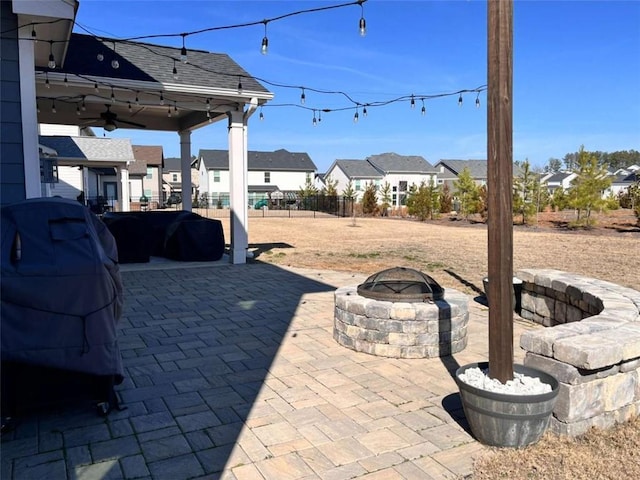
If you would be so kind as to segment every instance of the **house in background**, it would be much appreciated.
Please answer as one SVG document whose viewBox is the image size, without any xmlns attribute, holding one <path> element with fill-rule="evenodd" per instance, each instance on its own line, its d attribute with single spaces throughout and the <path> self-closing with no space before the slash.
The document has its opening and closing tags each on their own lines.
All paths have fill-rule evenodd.
<svg viewBox="0 0 640 480">
<path fill-rule="evenodd" d="M 568 190 L 571 186 L 572 180 L 576 178 L 578 174 L 571 172 L 553 172 L 545 175 L 540 178 L 540 183 L 545 185 L 548 190 L 549 194 L 553 195 L 556 190 L 560 188 L 564 191 Z"/>
<path fill-rule="evenodd" d="M 38 143 L 56 154 L 43 154 L 42 164 L 49 163 L 57 165 L 57 177 L 43 174 L 43 179 L 48 181 L 43 184 L 42 196 L 57 196 L 81 201 L 90 207 L 97 213 L 102 213 L 105 208 L 116 211 L 129 211 L 130 201 L 128 166 L 135 161 L 131 144 L 129 139 L 115 139 L 83 135 L 78 136 L 62 135 L 39 135 Z M 46 127 L 40 129 L 46 131 Z"/>
<path fill-rule="evenodd" d="M 398 207 L 405 204 L 407 194 L 412 185 L 420 185 L 423 181 L 429 183 L 432 179 L 437 180 L 437 173 L 433 166 L 421 156 L 404 156 L 394 153 L 385 153 L 368 157 L 364 160 L 336 160 L 327 171 L 325 180 L 329 178 L 337 182 L 337 191 L 341 195 L 350 182 L 356 195 L 356 201 L 360 201 L 368 183 L 373 183 L 379 191 L 386 182 L 391 186 L 392 205 Z"/>
<path fill-rule="evenodd" d="M 460 174 L 466 168 L 475 182 L 479 186 L 483 186 L 487 184 L 487 160 L 471 160 L 445 159 L 439 161 L 435 166 L 438 172 L 438 185 L 448 185 L 451 192 L 455 192 L 454 181 L 457 181 Z M 512 174 L 514 179 L 523 173 L 521 168 L 514 161 Z"/>
<path fill-rule="evenodd" d="M 316 166 L 307 153 L 301 152 L 290 152 L 284 149 L 280 149 L 273 152 L 248 151 L 247 165 L 248 173 L 248 203 L 250 207 L 259 201 L 267 199 L 273 204 L 288 204 L 295 203 L 298 198 L 298 193 L 308 181 L 313 184 L 316 170 Z M 229 167 L 229 153 L 225 150 L 214 150 L 202 149 L 199 153 L 197 164 L 201 194 L 206 194 L 209 206 L 229 207 L 230 176 Z"/>
<path fill-rule="evenodd" d="M 603 199 L 610 195 L 617 196 L 628 192 L 630 187 L 636 182 L 640 180 L 640 168 L 628 174 L 624 174 L 616 175 L 612 176 L 612 182 L 609 188 L 606 189 L 603 193 Z"/>
<path fill-rule="evenodd" d="M 176 157 L 164 158 L 164 166 L 162 170 L 163 196 L 163 201 L 166 202 L 172 194 L 177 194 L 181 198 L 183 195 L 182 187 L 183 183 L 181 164 L 181 159 Z M 191 184 L 190 199 L 199 191 L 199 180 L 198 173 L 196 166 L 197 159 L 192 159 L 190 172 L 191 180 Z"/>
<path fill-rule="evenodd" d="M 164 202 L 162 186 L 162 171 L 164 160 L 162 146 L 149 146 L 133 145 L 133 152 L 135 160 L 129 167 L 130 189 L 131 201 L 132 205 L 141 201 L 142 196 L 147 199 L 148 208 L 154 209 L 160 207 Z"/>
</svg>

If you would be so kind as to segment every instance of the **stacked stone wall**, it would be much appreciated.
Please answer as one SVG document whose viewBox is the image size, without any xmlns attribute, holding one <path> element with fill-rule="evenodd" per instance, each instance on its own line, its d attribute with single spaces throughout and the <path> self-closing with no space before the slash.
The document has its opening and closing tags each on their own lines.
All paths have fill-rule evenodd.
<svg viewBox="0 0 640 480">
<path fill-rule="evenodd" d="M 515 273 L 522 281 L 521 316 L 550 328 L 526 331 L 520 338 L 520 345 L 526 352 L 524 365 L 545 371 L 555 376 L 560 383 L 560 390 L 550 426 L 551 430 L 557 433 L 575 436 L 583 433 L 593 426 L 607 428 L 640 414 L 640 292 L 605 281 L 555 270 L 526 269 Z"/>
</svg>

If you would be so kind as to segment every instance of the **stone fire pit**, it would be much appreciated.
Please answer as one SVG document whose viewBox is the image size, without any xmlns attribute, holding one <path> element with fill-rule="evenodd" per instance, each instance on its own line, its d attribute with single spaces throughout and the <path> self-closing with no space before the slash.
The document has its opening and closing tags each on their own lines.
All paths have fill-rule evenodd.
<svg viewBox="0 0 640 480">
<path fill-rule="evenodd" d="M 443 299 L 431 301 L 398 302 L 368 298 L 359 294 L 357 285 L 338 288 L 335 293 L 334 339 L 342 345 L 356 351 L 381 356 L 397 358 L 429 358 L 449 355 L 463 350 L 467 345 L 468 300 L 467 296 L 453 289 L 444 289 Z"/>
</svg>

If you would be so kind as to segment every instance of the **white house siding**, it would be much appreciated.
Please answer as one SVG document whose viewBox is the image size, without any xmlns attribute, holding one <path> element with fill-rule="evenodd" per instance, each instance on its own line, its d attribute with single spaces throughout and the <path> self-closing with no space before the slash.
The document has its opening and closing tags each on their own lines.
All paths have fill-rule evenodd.
<svg viewBox="0 0 640 480">
<path fill-rule="evenodd" d="M 265 171 L 249 171 L 248 176 L 248 184 L 251 185 L 277 186 L 280 191 L 298 191 L 305 186 L 307 176 L 307 172 L 283 171 L 270 171 L 270 182 L 265 184 Z M 312 175 L 313 175 L 313 172 L 308 172 Z"/>
<path fill-rule="evenodd" d="M 342 192 L 346 189 L 349 182 L 349 179 L 340 168 L 336 166 L 336 167 L 327 172 L 327 174 L 325 177 L 325 182 L 328 182 L 330 180 L 337 181 L 336 188 L 338 195 L 342 195 Z"/>
<path fill-rule="evenodd" d="M 404 204 L 403 198 L 414 184 L 418 187 L 424 180 L 428 185 L 432 178 L 432 176 L 437 185 L 437 175 L 404 173 L 390 173 L 383 178 L 380 183 L 381 186 L 388 182 L 391 187 L 391 192 L 394 206 L 399 206 Z M 406 181 L 406 188 L 401 188 L 400 184 Z"/>
<path fill-rule="evenodd" d="M 79 195 L 83 190 L 83 186 L 82 171 L 77 168 L 79 167 L 59 166 L 58 169 L 58 174 L 59 182 L 50 184 L 48 192 L 50 196 L 58 196 L 63 198 L 76 200 Z"/>
</svg>

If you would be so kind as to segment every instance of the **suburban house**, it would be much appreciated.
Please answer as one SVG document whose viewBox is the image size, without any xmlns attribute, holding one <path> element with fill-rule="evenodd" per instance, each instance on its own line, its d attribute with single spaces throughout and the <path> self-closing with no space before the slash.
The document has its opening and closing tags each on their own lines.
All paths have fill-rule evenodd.
<svg viewBox="0 0 640 480">
<path fill-rule="evenodd" d="M 419 185 L 424 181 L 428 183 L 433 179 L 437 181 L 437 173 L 433 166 L 421 156 L 404 156 L 394 153 L 385 153 L 368 157 L 364 160 L 336 160 L 329 168 L 324 176 L 325 182 L 329 179 L 337 183 L 337 192 L 342 194 L 348 186 L 350 182 L 355 194 L 356 201 L 360 201 L 368 183 L 374 184 L 379 191 L 386 182 L 391 186 L 392 205 L 398 207 L 405 204 L 408 191 L 412 185 Z"/>
<path fill-rule="evenodd" d="M 298 194 L 308 181 L 313 184 L 316 170 L 316 166 L 307 153 L 301 152 L 290 152 L 284 149 L 280 149 L 272 152 L 248 151 L 247 161 L 248 179 L 248 205 L 252 206 L 260 200 L 268 200 L 270 205 L 283 205 L 295 203 L 298 199 Z M 201 195 L 205 194 L 209 205 L 224 208 L 229 206 L 230 177 L 229 164 L 229 152 L 225 150 L 215 150 L 201 149 L 198 156 L 196 167 L 199 175 L 200 191 Z"/>
<path fill-rule="evenodd" d="M 624 193 L 628 192 L 631 185 L 640 180 L 640 168 L 627 174 L 612 175 L 612 182 L 609 188 L 603 192 L 603 197 L 607 197 L 610 195 L 617 196 Z"/>
<path fill-rule="evenodd" d="M 164 159 L 164 165 L 162 173 L 164 196 L 165 202 L 171 194 L 177 195 L 179 199 L 183 197 L 183 189 L 184 185 L 183 178 L 183 172 L 181 166 L 181 159 L 176 157 L 169 157 Z M 191 186 L 189 198 L 193 199 L 194 195 L 199 191 L 199 177 L 196 167 L 197 159 L 192 159 L 190 170 Z"/>
<path fill-rule="evenodd" d="M 163 195 L 162 182 L 162 172 L 164 161 L 162 146 L 151 146 L 133 145 L 133 152 L 135 160 L 129 167 L 130 196 L 132 204 L 138 203 L 144 208 L 148 208 L 153 209 L 161 207 L 165 200 Z"/>
<path fill-rule="evenodd" d="M 545 175 L 540 178 L 540 183 L 546 185 L 548 192 L 552 195 L 559 187 L 564 191 L 568 190 L 571 186 L 572 180 L 576 178 L 578 174 L 571 172 L 553 172 Z"/>
<path fill-rule="evenodd" d="M 231 263 L 245 263 L 248 248 L 247 179 L 245 164 L 250 116 L 274 96 L 259 81 L 226 54 L 188 49 L 188 62 L 182 62 L 180 48 L 72 32 L 80 2 L 76 0 L 50 0 L 46 1 L 11 0 L 0 2 L 1 66 L 0 88 L 2 92 L 0 154 L 0 206 L 42 196 L 42 178 L 52 173 L 56 163 L 44 156 L 42 165 L 40 152 L 47 153 L 38 142 L 38 123 L 100 127 L 107 133 L 119 128 L 145 128 L 149 130 L 175 132 L 180 151 L 183 190 L 191 192 L 191 133 L 219 121 L 226 121 L 232 177 L 230 184 L 230 205 L 233 210 L 231 236 Z M 117 209 L 127 211 L 129 196 L 125 191 L 129 183 L 127 169 L 116 168 Z M 183 209 L 192 210 L 191 196 L 184 197 Z"/>
</svg>

